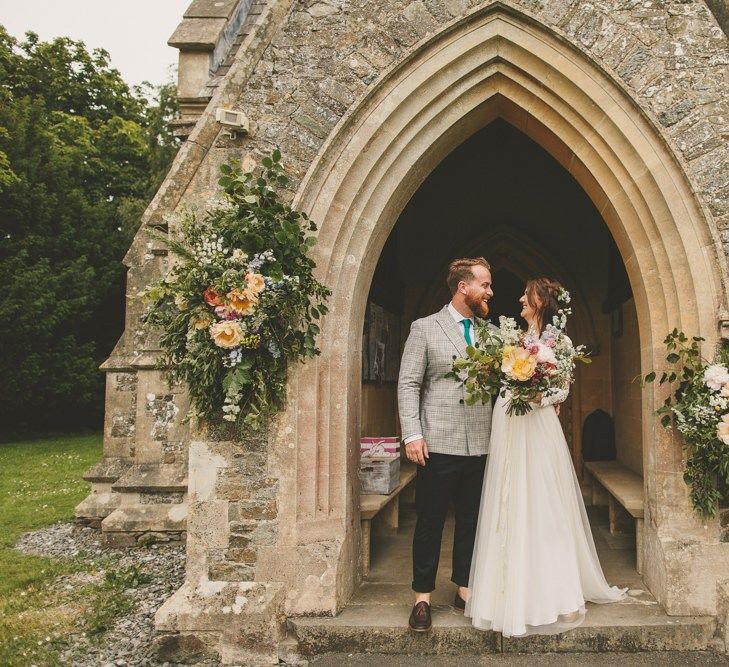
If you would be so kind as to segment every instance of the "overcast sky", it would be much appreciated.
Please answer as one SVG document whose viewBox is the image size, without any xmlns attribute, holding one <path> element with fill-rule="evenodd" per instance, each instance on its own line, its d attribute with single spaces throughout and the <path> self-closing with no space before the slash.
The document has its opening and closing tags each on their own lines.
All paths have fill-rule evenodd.
<svg viewBox="0 0 729 667">
<path fill-rule="evenodd" d="M 44 41 L 60 35 L 83 41 L 88 48 L 102 47 L 110 53 L 112 65 L 118 69 L 129 84 L 138 84 L 145 80 L 158 84 L 167 81 L 169 66 L 176 65 L 178 51 L 167 46 L 166 42 L 180 21 L 191 0 L 0 0 L 0 22 L 14 37 L 21 37 L 28 30 L 35 31 Z"/>
</svg>

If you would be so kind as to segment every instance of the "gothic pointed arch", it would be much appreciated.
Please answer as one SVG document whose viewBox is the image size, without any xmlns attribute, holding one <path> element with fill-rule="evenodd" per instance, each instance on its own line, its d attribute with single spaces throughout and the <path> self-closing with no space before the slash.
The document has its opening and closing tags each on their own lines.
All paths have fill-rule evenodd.
<svg viewBox="0 0 729 667">
<path fill-rule="evenodd" d="M 308 388 L 288 422 L 297 435 L 296 538 L 303 543 L 327 529 L 352 524 L 357 514 L 357 490 L 351 478 L 358 420 L 361 330 L 368 288 L 380 252 L 403 207 L 434 167 L 455 147 L 497 117 L 505 119 L 548 151 L 581 185 L 605 221 L 620 252 L 630 280 L 638 313 L 642 368 L 659 366 L 663 337 L 674 325 L 715 340 L 718 314 L 725 301 L 727 266 L 710 216 L 697 199 L 687 175 L 661 133 L 618 82 L 560 36 L 501 1 L 478 10 L 444 29 L 374 83 L 366 97 L 342 119 L 325 143 L 301 185 L 296 204 L 321 224 L 316 256 L 321 278 L 333 289 L 331 313 L 323 324 L 320 359 L 298 370 L 291 389 Z M 643 423 L 646 505 L 646 549 L 654 556 L 646 574 L 648 584 L 670 611 L 681 614 L 700 610 L 667 583 L 667 573 L 679 557 L 674 544 L 677 538 L 707 545 L 707 533 L 693 515 L 681 475 L 680 442 L 657 430 L 652 409 L 664 399 L 659 389 L 644 392 Z M 695 583 L 711 598 L 716 582 L 703 578 Z M 698 558 L 710 559 L 713 547 L 707 547 Z M 348 531 L 345 540 L 356 539 L 356 531 Z"/>
</svg>

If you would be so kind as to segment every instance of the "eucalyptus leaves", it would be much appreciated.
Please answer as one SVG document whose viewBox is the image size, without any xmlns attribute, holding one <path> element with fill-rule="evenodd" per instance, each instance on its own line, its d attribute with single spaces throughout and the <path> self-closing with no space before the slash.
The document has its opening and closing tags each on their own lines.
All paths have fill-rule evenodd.
<svg viewBox="0 0 729 667">
<path fill-rule="evenodd" d="M 306 254 L 315 243 L 315 224 L 281 200 L 276 190 L 289 184 L 281 164 L 281 153 L 277 150 L 261 160 L 261 167 L 255 172 L 243 172 L 238 164 L 223 164 L 219 181 L 225 197 L 200 217 L 189 211 L 182 220 L 180 238 L 162 237 L 180 260 L 165 277 L 144 291 L 150 306 L 146 321 L 162 328 L 160 365 L 166 368 L 171 380 L 186 381 L 196 415 L 206 420 L 222 419 L 255 428 L 283 405 L 288 362 L 318 355 L 315 339 L 320 329 L 316 322 L 327 310 L 325 302 L 331 292 L 313 277 L 314 262 Z"/>
<path fill-rule="evenodd" d="M 727 341 L 721 341 L 717 348 L 713 364 L 702 360 L 700 349 L 701 337 L 688 338 L 684 333 L 675 328 L 664 341 L 669 353 L 665 359 L 676 369 L 663 372 L 659 380 L 660 384 L 667 383 L 678 386 L 655 413 L 662 415 L 661 424 L 668 429 L 674 425 L 683 436 L 687 455 L 684 479 L 691 488 L 691 499 L 696 511 L 707 518 L 716 515 L 717 503 L 724 497 L 721 487 L 729 481 L 729 348 Z M 656 373 L 652 372 L 644 378 L 649 383 L 656 381 Z"/>
</svg>

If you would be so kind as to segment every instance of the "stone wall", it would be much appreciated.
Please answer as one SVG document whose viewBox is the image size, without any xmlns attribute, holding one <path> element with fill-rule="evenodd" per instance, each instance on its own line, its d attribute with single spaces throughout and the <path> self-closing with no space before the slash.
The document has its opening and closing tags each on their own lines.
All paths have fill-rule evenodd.
<svg viewBox="0 0 729 667">
<path fill-rule="evenodd" d="M 727 39 L 704 2 L 638 2 L 634 0 L 616 0 L 591 3 L 565 0 L 523 0 L 512 4 L 564 37 L 625 86 L 637 103 L 660 127 L 695 184 L 696 190 L 713 214 L 725 242 L 729 245 L 727 203 L 729 180 L 729 149 L 724 139 L 729 127 L 729 100 L 726 95 Z M 492 4 L 462 0 L 417 0 L 413 2 L 331 1 L 296 2 L 235 104 L 253 120 L 252 137 L 239 148 L 253 151 L 279 144 L 293 173 L 301 179 L 337 122 L 383 72 L 405 59 L 413 45 L 475 8 Z"/>
</svg>

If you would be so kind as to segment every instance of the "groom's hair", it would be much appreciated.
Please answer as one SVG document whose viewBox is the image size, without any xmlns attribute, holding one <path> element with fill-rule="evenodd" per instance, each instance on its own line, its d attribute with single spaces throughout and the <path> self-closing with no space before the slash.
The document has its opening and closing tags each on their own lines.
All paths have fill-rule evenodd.
<svg viewBox="0 0 729 667">
<path fill-rule="evenodd" d="M 490 265 L 485 258 L 481 257 L 475 258 L 463 258 L 454 260 L 450 263 L 448 271 L 447 284 L 452 294 L 456 293 L 459 282 L 464 281 L 468 282 L 473 279 L 472 267 L 479 265 L 490 271 L 491 269 Z"/>
</svg>

